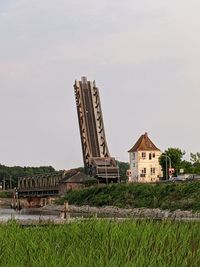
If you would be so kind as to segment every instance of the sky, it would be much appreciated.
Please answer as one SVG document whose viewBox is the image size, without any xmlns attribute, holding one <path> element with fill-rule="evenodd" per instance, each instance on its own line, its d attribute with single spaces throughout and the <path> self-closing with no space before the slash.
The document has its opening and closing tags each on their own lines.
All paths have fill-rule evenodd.
<svg viewBox="0 0 200 267">
<path fill-rule="evenodd" d="M 81 146 L 73 86 L 75 79 L 80 80 L 81 76 L 87 76 L 89 80 L 95 80 L 100 92 L 107 141 L 111 155 L 122 161 L 128 161 L 128 151 L 134 144 L 142 133 L 147 132 L 154 143 L 162 150 L 172 147 L 178 147 L 187 152 L 188 160 L 190 152 L 200 151 L 200 144 L 199 140 L 200 130 L 199 118 L 200 110 L 200 77 L 199 73 L 200 57 L 200 0 L 194 0 L 124 0 L 100 0 L 0 0 L 0 113 L 1 117 L 0 150 L 0 163 L 6 165 L 34 166 L 51 165 L 57 169 L 68 169 L 83 165 Z"/>
</svg>

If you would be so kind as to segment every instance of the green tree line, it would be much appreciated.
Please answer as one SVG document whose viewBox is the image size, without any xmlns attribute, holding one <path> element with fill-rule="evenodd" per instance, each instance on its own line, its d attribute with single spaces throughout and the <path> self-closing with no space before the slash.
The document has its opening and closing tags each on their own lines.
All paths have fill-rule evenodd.
<svg viewBox="0 0 200 267">
<path fill-rule="evenodd" d="M 179 148 L 168 148 L 168 149 L 164 151 L 164 152 L 159 159 L 159 162 L 162 167 L 163 172 L 163 176 L 166 177 L 166 161 L 167 163 L 168 169 L 170 165 L 170 159 L 171 161 L 171 167 L 175 169 L 173 176 L 178 176 L 182 171 L 182 173 L 193 174 L 200 174 L 200 154 L 199 152 L 190 154 L 190 159 L 189 161 L 184 159 L 183 158 L 186 153 Z"/>
<path fill-rule="evenodd" d="M 11 187 L 17 187 L 18 178 L 21 177 L 23 177 L 35 175 L 49 173 L 55 172 L 55 169 L 51 166 L 32 167 L 22 167 L 18 166 L 10 167 L 3 165 L 0 164 L 0 183 L 4 188 L 4 180 L 5 182 L 5 189 L 9 189 Z"/>
<path fill-rule="evenodd" d="M 3 165 L 0 164 L 0 184 L 3 188 L 4 186 L 4 180 L 5 182 L 5 189 L 6 189 L 17 187 L 18 179 L 18 178 L 22 177 L 26 177 L 36 175 L 48 173 L 52 173 L 56 171 L 52 166 L 31 167 L 22 167 L 18 166 L 10 167 Z M 123 162 L 116 162 L 119 167 L 119 174 L 122 181 L 126 181 L 127 180 L 126 173 L 127 169 L 129 169 L 129 163 Z M 84 172 L 84 167 L 80 167 L 76 169 L 80 170 L 78 171 Z"/>
</svg>

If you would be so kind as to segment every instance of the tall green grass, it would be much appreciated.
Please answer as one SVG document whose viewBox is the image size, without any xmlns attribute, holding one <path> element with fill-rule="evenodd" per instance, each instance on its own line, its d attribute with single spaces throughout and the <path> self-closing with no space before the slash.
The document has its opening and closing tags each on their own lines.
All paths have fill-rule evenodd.
<svg viewBox="0 0 200 267">
<path fill-rule="evenodd" d="M 60 267 L 70 266 L 79 267 L 143 267 L 167 267 L 171 266 L 186 267 L 200 267 L 200 225 L 194 222 L 188 223 L 175 222 L 143 221 L 130 221 L 118 222 L 102 220 L 90 220 L 83 222 L 78 222 L 66 225 L 50 225 L 46 227 L 25 228 L 23 229 L 15 223 L 0 226 L 0 266 L 5 267 L 23 267 L 21 266 L 49 267 L 53 266 Z"/>
<path fill-rule="evenodd" d="M 197 182 L 162 184 L 163 183 L 153 184 L 140 184 L 136 183 L 132 184 L 115 184 L 107 186 L 103 186 L 95 187 L 79 190 L 75 190 L 68 192 L 64 198 L 58 200 L 58 204 L 63 204 L 64 200 L 68 200 L 70 204 L 82 205 L 101 206 L 110 205 L 120 207 L 124 207 L 139 208 L 143 207 L 148 208 L 157 208 L 173 210 L 179 209 L 184 210 L 191 210 L 200 211 L 200 181 L 195 181 Z"/>
</svg>

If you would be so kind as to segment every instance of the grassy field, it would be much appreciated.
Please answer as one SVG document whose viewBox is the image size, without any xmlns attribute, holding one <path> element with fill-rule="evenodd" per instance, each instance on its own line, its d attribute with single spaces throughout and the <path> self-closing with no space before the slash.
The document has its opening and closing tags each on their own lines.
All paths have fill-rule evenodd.
<svg viewBox="0 0 200 267">
<path fill-rule="evenodd" d="M 107 186 L 103 186 L 71 191 L 63 198 L 58 201 L 58 204 L 63 204 L 64 200 L 68 200 L 70 204 L 83 205 L 99 206 L 112 205 L 110 206 L 138 208 L 142 207 L 147 208 L 157 208 L 173 210 L 179 209 L 184 210 L 189 210 L 200 211 L 200 181 L 193 182 L 183 183 L 171 183 L 165 184 L 161 183 L 155 184 L 114 184 Z"/>
<path fill-rule="evenodd" d="M 91 220 L 65 225 L 51 225 L 44 227 L 22 228 L 15 223 L 0 226 L 0 266 L 5 267 L 29 267 L 33 266 L 38 267 L 64 267 L 68 266 L 81 267 L 133 267 L 168 267 L 172 266 L 185 267 L 200 267 L 200 224 L 194 222 L 190 223 L 149 221 L 132 221 L 116 222 Z"/>
</svg>

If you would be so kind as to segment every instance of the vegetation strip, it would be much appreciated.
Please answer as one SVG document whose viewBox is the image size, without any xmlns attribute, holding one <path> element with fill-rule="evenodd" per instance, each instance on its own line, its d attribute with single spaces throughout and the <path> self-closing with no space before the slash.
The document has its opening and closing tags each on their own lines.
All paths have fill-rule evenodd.
<svg viewBox="0 0 200 267">
<path fill-rule="evenodd" d="M 115 206 L 121 208 L 159 208 L 165 210 L 171 210 L 171 211 L 179 209 L 183 210 L 187 210 L 200 211 L 200 181 L 191 181 L 193 182 L 181 183 L 174 183 L 140 184 L 136 183 L 132 184 L 114 184 L 107 186 L 102 186 L 89 188 L 80 190 L 76 190 L 68 192 L 65 197 L 58 200 L 56 204 L 63 204 L 67 200 L 71 204 L 80 206 L 85 205 L 100 207 L 105 206 Z"/>
<path fill-rule="evenodd" d="M 55 266 L 98 267 L 132 266 L 137 267 L 146 266 L 150 267 L 161 266 L 200 266 L 200 228 L 198 223 L 191 223 L 148 221 L 127 221 L 117 222 L 102 220 L 90 220 L 88 221 L 64 225 L 49 225 L 48 227 L 22 228 L 16 223 L 12 223 L 5 225 L 0 225 L 0 266 L 5 266 L 9 267 L 14 266 L 20 267 L 27 266 L 35 266 L 40 267 L 51 266 Z"/>
</svg>

